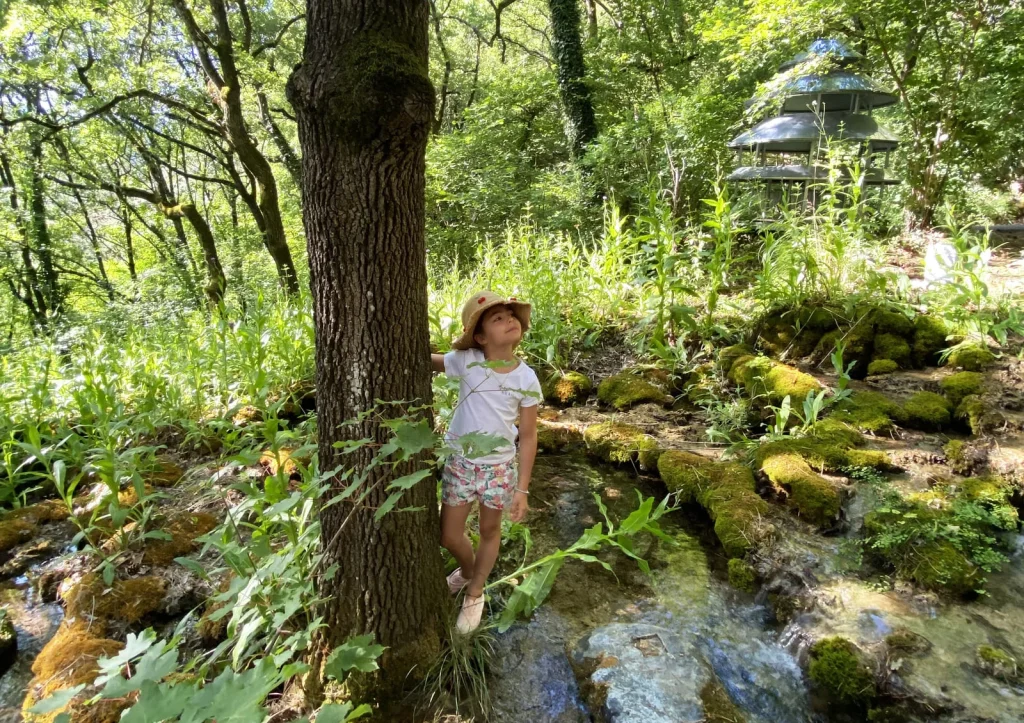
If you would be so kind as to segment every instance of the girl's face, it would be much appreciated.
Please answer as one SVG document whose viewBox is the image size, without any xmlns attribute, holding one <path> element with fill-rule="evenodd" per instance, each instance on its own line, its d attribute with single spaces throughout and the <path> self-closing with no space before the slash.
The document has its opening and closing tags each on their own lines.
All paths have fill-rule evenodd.
<svg viewBox="0 0 1024 723">
<path fill-rule="evenodd" d="M 522 340 L 522 325 L 509 306 L 495 306 L 485 312 L 480 323 L 480 330 L 474 337 L 479 345 L 483 347 L 489 345 L 502 346 L 509 345 L 514 346 Z"/>
</svg>

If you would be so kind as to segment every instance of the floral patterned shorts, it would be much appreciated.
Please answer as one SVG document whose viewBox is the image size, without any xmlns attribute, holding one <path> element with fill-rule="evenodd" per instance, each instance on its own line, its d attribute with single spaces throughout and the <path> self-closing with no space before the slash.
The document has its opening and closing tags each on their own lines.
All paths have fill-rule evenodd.
<svg viewBox="0 0 1024 723">
<path fill-rule="evenodd" d="M 471 503 L 477 498 L 483 506 L 496 510 L 504 510 L 518 481 L 516 460 L 498 464 L 478 464 L 460 455 L 452 455 L 448 460 L 442 474 L 442 502 L 449 506 L 459 506 Z"/>
</svg>

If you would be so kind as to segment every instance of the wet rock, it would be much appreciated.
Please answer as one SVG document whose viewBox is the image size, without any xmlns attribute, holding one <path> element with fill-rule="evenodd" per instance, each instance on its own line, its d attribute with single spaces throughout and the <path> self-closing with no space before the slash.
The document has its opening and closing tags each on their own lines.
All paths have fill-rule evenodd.
<svg viewBox="0 0 1024 723">
<path fill-rule="evenodd" d="M 17 656 L 18 649 L 17 640 L 17 634 L 11 619 L 7 616 L 6 611 L 0 610 L 0 676 L 3 676 L 14 663 Z"/>
<path fill-rule="evenodd" d="M 544 421 L 539 421 L 537 431 L 538 449 L 544 452 L 553 453 L 558 453 L 573 445 L 583 441 L 583 435 L 574 427 L 563 424 L 555 424 Z"/>
<path fill-rule="evenodd" d="M 681 721 L 700 721 L 704 716 L 700 692 L 712 677 L 693 640 L 686 639 L 663 627 L 639 623 L 613 623 L 593 631 L 582 639 L 573 652 L 573 663 L 584 682 L 588 701 L 597 715 L 610 723 L 677 723 Z"/>
<path fill-rule="evenodd" d="M 1017 679 L 1020 675 L 1017 660 L 1003 649 L 989 645 L 982 645 L 977 648 L 976 658 L 978 667 L 987 675 L 1002 680 L 1008 681 Z"/>
<path fill-rule="evenodd" d="M 10 578 L 21 574 L 34 563 L 57 554 L 58 550 L 52 541 L 47 539 L 41 539 L 22 546 L 15 551 L 10 559 L 0 567 L 0 578 Z"/>
<path fill-rule="evenodd" d="M 966 427 L 974 435 L 983 435 L 992 433 L 1006 426 L 1006 420 L 1003 414 L 984 401 L 980 395 L 968 395 L 962 399 L 956 409 L 954 417 L 961 425 Z"/>
<path fill-rule="evenodd" d="M 490 720 L 496 723 L 517 723 L 524 721 L 543 723 L 589 723 L 591 718 L 582 700 L 576 679 L 561 638 L 553 629 L 559 626 L 556 614 L 542 607 L 528 624 L 516 625 L 496 640 L 489 685 L 492 707 Z"/>
<path fill-rule="evenodd" d="M 832 703 L 860 708 L 866 707 L 877 694 L 873 672 L 856 646 L 847 639 L 837 636 L 820 640 L 810 647 L 808 673 L 810 678 L 825 694 Z"/>
<path fill-rule="evenodd" d="M 34 536 L 37 530 L 37 526 L 32 522 L 26 519 L 20 519 L 16 518 L 0 521 L 0 555 L 5 554 L 18 545 L 28 541 Z"/>
<path fill-rule="evenodd" d="M 974 444 L 960 440 L 951 440 L 943 448 L 947 464 L 954 473 L 961 475 L 967 475 L 984 467 L 988 459 L 988 448 L 983 444 Z"/>
</svg>

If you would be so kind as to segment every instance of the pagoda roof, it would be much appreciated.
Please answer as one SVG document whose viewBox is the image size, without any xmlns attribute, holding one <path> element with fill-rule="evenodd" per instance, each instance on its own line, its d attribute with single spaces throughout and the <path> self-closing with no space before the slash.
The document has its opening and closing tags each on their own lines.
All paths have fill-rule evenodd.
<svg viewBox="0 0 1024 723">
<path fill-rule="evenodd" d="M 898 146 L 899 140 L 895 134 L 880 124 L 872 116 L 843 112 L 831 112 L 820 115 L 810 113 L 799 113 L 769 118 L 735 137 L 728 145 L 736 149 L 754 149 L 758 147 L 775 152 L 809 152 L 812 146 L 823 134 L 827 137 L 844 140 L 870 142 L 875 150 L 890 150 Z"/>
<path fill-rule="evenodd" d="M 797 182 L 818 181 L 827 179 L 829 172 L 827 168 L 811 167 L 804 165 L 782 165 L 757 167 L 749 166 L 737 168 L 727 176 L 726 181 L 764 181 Z M 872 185 L 897 184 L 898 180 L 885 177 L 883 169 L 878 168 L 870 168 L 865 171 L 865 182 Z M 841 172 L 846 178 L 850 178 L 850 171 L 841 168 Z"/>
<path fill-rule="evenodd" d="M 766 96 L 768 99 L 781 97 L 785 98 L 782 109 L 782 113 L 803 112 L 812 112 L 812 103 L 817 100 L 821 104 L 815 109 L 820 112 L 835 111 L 852 111 L 855 104 L 853 99 L 859 95 L 860 99 L 856 106 L 859 111 L 889 106 L 897 102 L 899 98 L 868 76 L 844 70 L 836 70 L 825 74 L 809 74 L 793 78 Z M 745 102 L 748 108 L 760 99 L 753 98 Z"/>
<path fill-rule="evenodd" d="M 784 72 L 810 59 L 827 55 L 833 56 L 840 65 L 846 65 L 861 59 L 863 55 L 851 49 L 839 40 L 832 38 L 820 38 L 813 41 L 809 46 L 807 50 L 786 61 L 779 66 L 779 72 Z"/>
</svg>

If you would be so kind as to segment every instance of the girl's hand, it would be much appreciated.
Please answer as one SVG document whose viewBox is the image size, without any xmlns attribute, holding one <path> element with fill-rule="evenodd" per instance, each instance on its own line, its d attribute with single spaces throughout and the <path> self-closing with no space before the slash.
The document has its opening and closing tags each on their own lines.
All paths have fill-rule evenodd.
<svg viewBox="0 0 1024 723">
<path fill-rule="evenodd" d="M 528 496 L 520 492 L 516 492 L 511 507 L 509 517 L 511 521 L 517 523 L 522 521 L 525 517 L 528 510 Z"/>
</svg>

